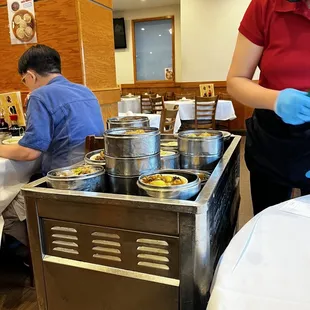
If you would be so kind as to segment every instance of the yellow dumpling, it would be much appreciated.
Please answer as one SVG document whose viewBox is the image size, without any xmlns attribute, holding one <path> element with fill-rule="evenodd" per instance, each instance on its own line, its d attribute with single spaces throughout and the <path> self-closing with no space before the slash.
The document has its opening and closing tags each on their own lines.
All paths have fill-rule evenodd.
<svg viewBox="0 0 310 310">
<path fill-rule="evenodd" d="M 23 18 L 26 23 L 30 23 L 32 19 L 30 15 L 31 14 L 24 14 Z"/>
<path fill-rule="evenodd" d="M 150 185 L 163 187 L 167 185 L 166 184 L 163 180 L 155 180 L 151 182 Z"/>
</svg>

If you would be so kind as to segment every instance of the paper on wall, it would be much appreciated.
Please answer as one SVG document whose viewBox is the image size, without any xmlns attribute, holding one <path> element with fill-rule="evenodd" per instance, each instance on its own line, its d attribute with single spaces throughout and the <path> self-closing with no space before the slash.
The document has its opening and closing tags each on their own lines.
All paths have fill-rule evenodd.
<svg viewBox="0 0 310 310">
<path fill-rule="evenodd" d="M 36 24 L 34 6 L 34 0 L 7 0 L 8 17 L 9 23 L 10 34 L 11 44 L 13 45 L 18 44 L 37 43 Z"/>
</svg>

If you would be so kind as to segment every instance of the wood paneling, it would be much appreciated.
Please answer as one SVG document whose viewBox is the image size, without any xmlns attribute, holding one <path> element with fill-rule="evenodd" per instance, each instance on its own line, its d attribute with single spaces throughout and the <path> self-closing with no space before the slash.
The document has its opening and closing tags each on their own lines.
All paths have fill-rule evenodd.
<svg viewBox="0 0 310 310">
<path fill-rule="evenodd" d="M 56 0 L 52 1 L 46 0 L 42 0 L 35 3 L 35 8 L 37 24 L 37 34 L 39 43 L 48 45 L 58 50 L 62 57 L 63 73 L 68 79 L 74 82 L 82 83 L 80 48 L 78 44 L 78 29 L 76 21 L 76 17 L 75 2 L 71 0 Z M 18 60 L 22 53 L 31 46 L 30 44 L 18 45 L 11 45 L 9 35 L 7 7 L 0 7 L 0 47 L 1 53 L 0 92 L 16 90 L 27 90 L 20 81 L 20 77 L 17 72 L 17 66 Z"/>
<path fill-rule="evenodd" d="M 173 92 L 179 94 L 195 94 L 196 96 L 200 96 L 199 84 L 213 83 L 216 95 L 220 93 L 227 93 L 226 85 L 226 81 L 204 81 L 202 82 L 181 82 L 165 84 L 160 82 L 150 83 L 123 84 L 121 86 L 123 94 L 134 93 L 138 94 L 147 92 L 151 91 L 155 93 L 163 94 L 167 92 Z M 253 109 L 245 106 L 237 101 L 233 99 L 232 100 L 237 117 L 238 118 L 230 122 L 229 126 L 230 130 L 245 130 L 245 120 L 251 116 L 253 112 Z"/>
<path fill-rule="evenodd" d="M 113 23 L 113 19 L 112 10 L 98 5 L 88 0 L 77 0 L 78 6 L 79 25 L 80 33 L 80 38 L 83 54 L 83 59 L 85 70 L 85 82 L 88 87 L 92 89 L 99 89 L 116 87 L 116 78 L 115 59 L 114 46 Z"/>
</svg>

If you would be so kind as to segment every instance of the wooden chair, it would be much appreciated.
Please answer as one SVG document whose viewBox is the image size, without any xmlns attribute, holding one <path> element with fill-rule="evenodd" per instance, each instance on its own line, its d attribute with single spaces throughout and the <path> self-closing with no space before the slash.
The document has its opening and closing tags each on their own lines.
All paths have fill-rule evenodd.
<svg viewBox="0 0 310 310">
<path fill-rule="evenodd" d="M 160 124 L 160 132 L 162 133 L 169 134 L 173 134 L 176 120 L 177 114 L 179 110 L 179 106 L 177 105 L 175 105 L 173 110 L 168 110 L 165 108 L 162 110 Z"/>
<path fill-rule="evenodd" d="M 104 141 L 104 137 L 103 136 L 97 137 L 93 135 L 91 135 L 86 137 L 85 146 L 85 154 L 86 154 L 95 150 L 102 149 L 104 149 L 105 145 Z"/>
<path fill-rule="evenodd" d="M 164 108 L 164 98 L 162 97 L 150 97 L 150 101 L 152 106 L 152 113 L 155 114 L 161 114 L 161 113 Z"/>
<path fill-rule="evenodd" d="M 216 128 L 216 124 L 215 115 L 219 96 L 214 96 L 216 97 L 196 97 L 195 102 L 195 116 L 194 125 L 195 129 L 201 128 L 206 129 L 214 129 Z"/>
<path fill-rule="evenodd" d="M 148 94 L 140 94 L 140 101 L 141 113 L 150 114 L 152 113 L 152 104 L 150 100 L 150 95 Z"/>
<path fill-rule="evenodd" d="M 164 96 L 164 100 L 167 101 L 172 101 L 176 100 L 175 97 L 175 93 L 173 92 L 166 92 Z"/>
</svg>

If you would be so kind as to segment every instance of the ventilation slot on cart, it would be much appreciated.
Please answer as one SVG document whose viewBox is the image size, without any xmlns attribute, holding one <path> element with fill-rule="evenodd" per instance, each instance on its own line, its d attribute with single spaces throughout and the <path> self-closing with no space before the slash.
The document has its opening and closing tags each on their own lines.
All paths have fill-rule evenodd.
<svg viewBox="0 0 310 310">
<path fill-rule="evenodd" d="M 155 269 L 166 270 L 166 271 L 170 270 L 169 266 L 169 258 L 167 257 L 169 254 L 169 246 L 168 242 L 162 240 L 150 239 L 137 239 L 136 241 L 138 244 L 137 250 L 138 252 L 137 256 L 138 260 L 138 266 L 146 267 Z"/>
<path fill-rule="evenodd" d="M 92 249 L 94 254 L 93 253 L 93 258 L 100 260 L 105 260 L 117 262 L 121 262 L 122 261 L 120 257 L 121 253 L 121 249 L 120 251 L 121 246 L 120 242 L 115 241 L 120 239 L 120 236 L 116 234 L 105 233 L 101 232 L 93 232 L 91 236 L 97 238 L 93 240 L 92 241 L 92 242 L 94 246 Z"/>
<path fill-rule="evenodd" d="M 76 255 L 80 255 L 77 249 L 79 247 L 78 242 L 78 237 L 74 234 L 77 234 L 77 230 L 73 228 L 67 227 L 57 226 L 55 226 L 51 228 L 52 234 L 52 250 L 56 252 L 60 252 L 68 254 Z"/>
</svg>

